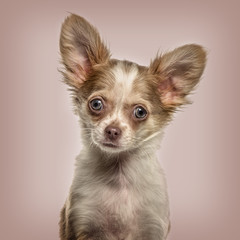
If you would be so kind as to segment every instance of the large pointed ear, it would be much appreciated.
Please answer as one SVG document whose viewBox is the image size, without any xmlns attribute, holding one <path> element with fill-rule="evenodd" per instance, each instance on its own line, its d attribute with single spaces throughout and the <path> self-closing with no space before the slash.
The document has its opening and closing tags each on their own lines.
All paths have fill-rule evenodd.
<svg viewBox="0 0 240 240">
<path fill-rule="evenodd" d="M 206 53 L 202 47 L 198 45 L 192 44 L 190 45 L 185 45 L 174 50 L 161 56 L 156 58 L 150 65 L 149 70 L 152 74 L 156 75 L 157 83 L 158 90 L 160 94 L 161 101 L 164 107 L 174 109 L 178 106 L 187 103 L 186 97 L 193 89 L 199 81 L 204 69 L 206 61 Z"/>
<path fill-rule="evenodd" d="M 106 47 L 103 43 L 97 30 L 89 23 L 83 18 L 79 16 L 73 14 L 67 17 L 62 26 L 60 40 L 60 50 L 62 58 L 63 63 L 65 67 L 64 76 L 64 81 L 69 85 L 76 88 L 80 88 L 90 73 L 94 65 L 106 63 L 110 57 L 110 53 Z"/>
</svg>

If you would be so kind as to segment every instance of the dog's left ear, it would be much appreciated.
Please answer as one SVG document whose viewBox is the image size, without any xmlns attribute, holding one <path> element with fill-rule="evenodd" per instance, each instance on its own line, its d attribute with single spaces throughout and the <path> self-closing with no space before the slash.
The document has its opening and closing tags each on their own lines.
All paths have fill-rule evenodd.
<svg viewBox="0 0 240 240">
<path fill-rule="evenodd" d="M 164 107 L 168 108 L 173 109 L 187 102 L 185 96 L 189 94 L 193 89 L 199 81 L 204 69 L 206 61 L 206 53 L 204 49 L 198 45 L 192 44 L 190 45 L 185 45 L 174 50 L 170 52 L 156 58 L 150 65 L 149 69 L 150 73 L 155 75 L 157 80 L 157 87 L 160 94 L 160 98 L 162 103 Z"/>
</svg>

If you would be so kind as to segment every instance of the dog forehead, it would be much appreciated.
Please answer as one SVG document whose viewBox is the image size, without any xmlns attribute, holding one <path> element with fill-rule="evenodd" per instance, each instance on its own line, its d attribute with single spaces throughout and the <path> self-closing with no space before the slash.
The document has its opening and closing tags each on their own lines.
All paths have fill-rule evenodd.
<svg viewBox="0 0 240 240">
<path fill-rule="evenodd" d="M 116 60 L 112 66 L 111 70 L 111 75 L 114 80 L 114 84 L 111 89 L 108 89 L 104 94 L 107 98 L 108 101 L 112 106 L 107 117 L 105 117 L 104 124 L 116 124 L 122 127 L 127 127 L 128 120 L 124 111 L 124 107 L 131 97 L 132 93 L 131 93 L 133 88 L 134 82 L 137 78 L 139 73 L 137 65 L 133 63 L 125 61 Z"/>
<path fill-rule="evenodd" d="M 131 91 L 132 90 L 134 81 L 137 79 L 139 72 L 137 65 L 133 63 L 125 61 L 118 61 L 112 70 L 112 73 L 114 77 L 115 83 L 115 88 L 118 92 L 120 95 L 120 92 L 124 94 L 125 95 Z"/>
</svg>

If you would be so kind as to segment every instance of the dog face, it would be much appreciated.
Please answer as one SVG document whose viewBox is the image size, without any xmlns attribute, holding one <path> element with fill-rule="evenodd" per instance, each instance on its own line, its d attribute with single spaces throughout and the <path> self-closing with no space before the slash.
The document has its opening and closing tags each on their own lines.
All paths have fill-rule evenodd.
<svg viewBox="0 0 240 240">
<path fill-rule="evenodd" d="M 187 102 L 185 98 L 199 81 L 205 65 L 206 55 L 202 47 L 193 44 L 183 46 L 161 56 L 157 56 L 151 63 L 149 67 L 140 66 L 132 62 L 116 60 L 110 58 L 110 53 L 102 41 L 96 29 L 83 18 L 75 15 L 71 15 L 65 21 L 62 27 L 60 42 L 60 48 L 64 66 L 65 64 L 64 80 L 72 89 L 76 111 L 80 117 L 83 133 L 83 137 L 86 144 L 92 144 L 104 151 L 114 153 L 129 151 L 137 148 L 151 145 L 153 140 L 157 138 L 166 124 L 171 118 L 172 114 L 176 108 Z"/>
<path fill-rule="evenodd" d="M 77 108 L 80 109 L 79 114 L 84 125 L 83 128 L 87 129 L 87 135 L 90 135 L 92 142 L 103 150 L 112 152 L 127 151 L 137 147 L 144 143 L 159 132 L 169 116 L 166 110 L 162 107 L 154 82 L 154 77 L 148 72 L 148 68 L 141 67 L 136 64 L 125 61 L 111 60 L 104 66 L 98 66 L 94 68 L 88 79 L 83 85 L 78 94 L 79 103 Z"/>
</svg>

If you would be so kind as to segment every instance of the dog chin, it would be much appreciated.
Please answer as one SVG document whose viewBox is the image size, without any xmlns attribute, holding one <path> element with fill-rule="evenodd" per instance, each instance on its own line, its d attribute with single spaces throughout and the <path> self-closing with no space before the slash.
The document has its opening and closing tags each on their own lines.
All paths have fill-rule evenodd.
<svg viewBox="0 0 240 240">
<path fill-rule="evenodd" d="M 114 153 L 118 154 L 118 153 L 126 151 L 128 149 L 126 149 L 122 146 L 119 144 L 108 141 L 103 141 L 99 142 L 93 139 L 94 144 L 98 147 L 101 151 L 114 154 Z"/>
<path fill-rule="evenodd" d="M 121 145 L 110 142 L 103 142 L 101 143 L 96 144 L 100 147 L 100 149 L 106 152 L 113 153 L 119 153 L 124 151 L 124 149 Z"/>
</svg>

